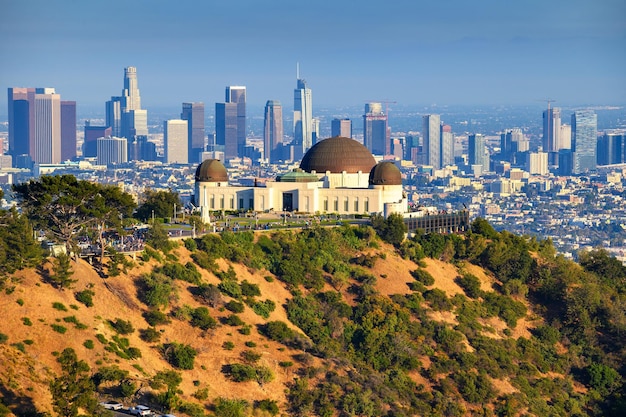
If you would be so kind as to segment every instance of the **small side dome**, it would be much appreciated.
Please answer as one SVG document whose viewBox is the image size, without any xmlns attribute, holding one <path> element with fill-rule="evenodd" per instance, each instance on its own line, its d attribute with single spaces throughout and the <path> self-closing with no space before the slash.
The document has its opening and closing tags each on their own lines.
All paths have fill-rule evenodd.
<svg viewBox="0 0 626 417">
<path fill-rule="evenodd" d="M 196 170 L 195 179 L 198 182 L 228 182 L 228 174 L 226 169 L 222 162 L 216 159 L 207 159 L 200 164 Z"/>
<path fill-rule="evenodd" d="M 387 161 L 383 161 L 375 165 L 370 172 L 369 179 L 369 185 L 402 185 L 402 177 L 401 172 L 397 166 L 392 162 Z"/>
</svg>

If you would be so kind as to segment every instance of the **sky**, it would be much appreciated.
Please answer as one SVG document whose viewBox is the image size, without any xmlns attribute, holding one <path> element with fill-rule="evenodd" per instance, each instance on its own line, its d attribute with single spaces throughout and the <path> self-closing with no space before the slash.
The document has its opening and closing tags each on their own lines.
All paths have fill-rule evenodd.
<svg viewBox="0 0 626 417">
<path fill-rule="evenodd" d="M 226 85 L 245 85 L 249 105 L 263 106 L 267 100 L 280 100 L 286 110 L 292 109 L 297 65 L 312 91 L 314 107 L 360 106 L 369 101 L 394 101 L 403 105 L 525 105 L 551 99 L 562 105 L 626 105 L 626 0 L 377 0 L 310 0 L 218 0 L 0 0 L 0 114 L 7 114 L 7 87 L 54 87 L 64 100 L 76 100 L 79 108 L 103 108 L 105 101 L 122 93 L 124 67 L 136 66 L 143 107 L 179 107 L 183 101 L 203 101 L 209 107 L 223 100 Z"/>
</svg>

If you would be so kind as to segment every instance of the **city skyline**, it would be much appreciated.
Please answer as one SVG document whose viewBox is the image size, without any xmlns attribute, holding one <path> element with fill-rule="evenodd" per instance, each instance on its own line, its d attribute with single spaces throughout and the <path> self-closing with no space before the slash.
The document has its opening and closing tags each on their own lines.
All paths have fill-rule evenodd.
<svg viewBox="0 0 626 417">
<path fill-rule="evenodd" d="M 80 3 L 67 1 L 49 2 L 29 0 L 0 5 L 0 52 L 8 58 L 0 71 L 4 85 L 0 99 L 0 114 L 6 114 L 6 87 L 36 85 L 53 87 L 82 106 L 97 107 L 119 89 L 119 69 L 134 65 L 141 73 L 143 108 L 158 106 L 179 106 L 181 102 L 218 102 L 224 85 L 247 85 L 249 103 L 261 107 L 269 99 L 290 103 L 297 61 L 303 77 L 315 88 L 316 106 L 353 105 L 387 99 L 406 104 L 526 104 L 549 97 L 558 99 L 558 105 L 623 104 L 626 100 L 626 81 L 620 69 L 626 62 L 626 27 L 623 22 L 626 3 L 608 0 L 599 4 L 588 1 L 527 2 L 510 4 L 494 0 L 470 3 L 451 0 L 434 4 L 400 1 L 387 4 L 319 1 L 315 5 L 293 4 L 280 0 L 263 3 L 249 1 L 194 4 L 194 13 L 169 1 L 135 2 Z M 133 37 L 108 25 L 112 20 L 119 23 L 115 26 L 132 28 Z M 227 16 L 238 15 L 238 30 L 233 34 Z M 163 48 L 168 49 L 168 59 L 163 60 Z"/>
</svg>

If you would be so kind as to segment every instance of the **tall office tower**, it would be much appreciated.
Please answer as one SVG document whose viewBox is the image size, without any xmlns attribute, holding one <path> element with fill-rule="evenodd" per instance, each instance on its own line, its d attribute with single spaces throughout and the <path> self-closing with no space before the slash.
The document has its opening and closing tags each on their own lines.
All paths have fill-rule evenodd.
<svg viewBox="0 0 626 417">
<path fill-rule="evenodd" d="M 441 148 L 440 163 L 440 167 L 446 167 L 444 166 L 454 165 L 454 135 L 451 126 L 447 125 L 441 124 L 440 129 Z"/>
<path fill-rule="evenodd" d="M 526 168 L 529 173 L 533 175 L 546 175 L 549 173 L 548 164 L 548 153 L 541 151 L 536 152 L 529 152 L 527 155 Z"/>
<path fill-rule="evenodd" d="M 577 111 L 571 116 L 572 136 L 572 174 L 578 174 L 595 170 L 596 166 L 597 134 L 597 116 L 592 110 Z"/>
<path fill-rule="evenodd" d="M 124 69 L 124 87 L 122 91 L 122 95 L 118 97 L 111 97 L 110 101 L 106 102 L 106 119 L 107 125 L 111 127 L 114 135 L 117 135 L 131 139 L 136 135 L 148 135 L 147 120 L 147 110 L 141 109 L 141 101 L 137 78 L 137 71 L 135 67 L 128 67 Z"/>
<path fill-rule="evenodd" d="M 189 163 L 197 163 L 201 162 L 200 157 L 201 153 L 205 150 L 205 131 L 204 118 L 205 116 L 204 103 L 200 102 L 194 102 L 192 103 L 183 103 L 182 108 L 181 119 L 188 121 L 188 159 Z"/>
<path fill-rule="evenodd" d="M 8 111 L 9 133 L 9 153 L 15 157 L 21 155 L 29 155 L 32 139 L 34 132 L 32 128 L 34 121 L 34 106 L 35 88 L 8 88 Z"/>
<path fill-rule="evenodd" d="M 77 134 L 76 117 L 76 101 L 61 101 L 61 160 L 64 161 L 74 159 L 77 154 L 77 139 L 76 132 Z"/>
<path fill-rule="evenodd" d="M 34 163 L 51 163 L 55 164 L 61 162 L 61 114 L 60 95 L 55 92 L 54 88 L 37 88 L 34 100 L 34 119 L 33 128 L 34 130 L 33 141 L 31 142 L 30 155 Z"/>
<path fill-rule="evenodd" d="M 298 66 L 297 75 L 297 86 L 294 92 L 294 113 L 293 117 L 294 129 L 294 138 L 293 143 L 295 146 L 295 157 L 299 159 L 305 154 L 307 150 L 311 148 L 313 144 L 313 136 L 312 97 L 312 90 L 308 88 L 305 80 L 300 78 Z"/>
<path fill-rule="evenodd" d="M 312 127 L 311 131 L 312 143 L 314 146 L 320 139 L 320 119 L 318 118 L 313 118 L 312 121 Z"/>
<path fill-rule="evenodd" d="M 156 147 L 155 143 L 148 141 L 147 136 L 145 135 L 139 135 L 131 139 L 128 143 L 128 156 L 129 160 L 135 161 L 157 161 L 157 156 Z"/>
<path fill-rule="evenodd" d="M 113 136 L 120 137 L 122 134 L 122 118 L 121 101 L 121 97 L 111 97 L 111 100 L 106 102 L 106 126 L 111 127 Z"/>
<path fill-rule="evenodd" d="M 265 107 L 264 116 L 264 159 L 270 163 L 274 163 L 281 159 L 281 155 L 279 153 L 279 148 L 283 142 L 283 123 L 282 106 L 279 100 L 268 100 Z"/>
<path fill-rule="evenodd" d="M 216 150 L 223 150 L 225 159 L 227 160 L 244 156 L 246 141 L 246 87 L 242 86 L 228 86 L 226 89 L 226 99 L 224 103 L 216 103 L 215 119 L 216 127 L 216 144 L 219 148 Z"/>
<path fill-rule="evenodd" d="M 423 140 L 423 150 L 426 156 L 426 164 L 431 166 L 435 169 L 439 169 L 441 160 L 440 116 L 441 115 L 432 114 L 423 116 L 422 130 Z"/>
<path fill-rule="evenodd" d="M 164 146 L 165 162 L 169 163 L 188 164 L 188 123 L 186 120 L 174 119 L 172 120 L 164 121 Z"/>
<path fill-rule="evenodd" d="M 603 136 L 598 139 L 597 150 L 597 165 L 603 165 L 620 164 L 624 163 L 624 141 L 626 137 L 625 133 L 615 132 L 606 132 Z"/>
<path fill-rule="evenodd" d="M 101 137 L 97 139 L 97 164 L 111 166 L 128 162 L 128 147 L 126 138 L 110 137 Z"/>
<path fill-rule="evenodd" d="M 489 167 L 488 161 L 485 155 L 485 142 L 483 134 L 470 134 L 468 138 L 468 157 L 470 166 L 477 165 L 482 166 L 481 172 L 488 171 Z"/>
<path fill-rule="evenodd" d="M 340 119 L 336 118 L 331 121 L 331 137 L 341 136 L 342 137 L 352 138 L 352 124 L 349 118 Z"/>
<path fill-rule="evenodd" d="M 546 152 L 557 152 L 562 148 L 559 148 L 560 144 L 559 138 L 561 127 L 561 117 L 559 108 L 549 108 L 543 112 L 543 150 Z"/>
<path fill-rule="evenodd" d="M 363 115 L 364 125 L 364 144 L 373 154 L 380 155 L 387 155 L 390 151 L 390 145 L 388 135 L 388 117 L 382 110 L 382 104 L 378 102 L 373 102 L 365 104 L 365 114 Z"/>
<path fill-rule="evenodd" d="M 91 126 L 90 121 L 86 121 L 84 129 L 84 139 L 82 147 L 82 157 L 97 157 L 97 139 L 103 137 L 107 137 L 116 136 L 112 134 L 112 128 L 108 126 Z"/>
<path fill-rule="evenodd" d="M 560 145 L 559 149 L 571 149 L 571 125 L 565 124 L 561 124 L 561 127 L 559 137 Z"/>
</svg>

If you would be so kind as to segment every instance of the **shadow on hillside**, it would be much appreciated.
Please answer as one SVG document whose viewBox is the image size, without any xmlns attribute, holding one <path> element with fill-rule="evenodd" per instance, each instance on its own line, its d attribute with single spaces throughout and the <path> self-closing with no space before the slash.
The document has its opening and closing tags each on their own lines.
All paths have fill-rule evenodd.
<svg viewBox="0 0 626 417">
<path fill-rule="evenodd" d="M 5 386 L 4 384 L 0 383 L 0 395 L 2 403 L 9 407 L 14 414 L 19 417 L 37 417 L 44 416 L 44 413 L 38 412 L 31 398 L 24 396 L 18 394 Z"/>
</svg>

